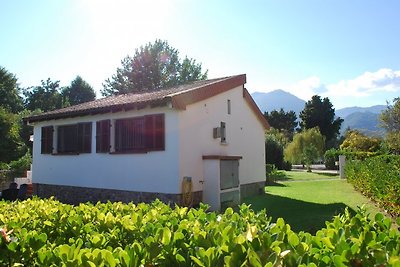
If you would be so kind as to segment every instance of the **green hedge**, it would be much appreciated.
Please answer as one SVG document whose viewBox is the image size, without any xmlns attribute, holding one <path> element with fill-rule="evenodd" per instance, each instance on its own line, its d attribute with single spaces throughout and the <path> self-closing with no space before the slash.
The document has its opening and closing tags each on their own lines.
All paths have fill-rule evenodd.
<svg viewBox="0 0 400 267">
<path fill-rule="evenodd" d="M 335 165 L 335 162 L 339 160 L 339 155 L 343 155 L 347 157 L 345 158 L 348 160 L 356 159 L 357 160 L 362 160 L 380 155 L 380 152 L 356 152 L 344 150 L 338 150 L 333 148 L 328 150 L 327 150 L 324 155 L 325 167 L 328 169 L 333 170 L 337 170 L 338 168 L 339 167 Z"/>
<path fill-rule="evenodd" d="M 346 166 L 346 176 L 349 182 L 350 182 L 365 195 L 376 201 L 391 215 L 397 217 L 400 215 L 400 156 L 392 155 L 384 155 L 366 159 L 362 161 L 360 160 L 347 161 Z"/>
<path fill-rule="evenodd" d="M 0 202 L 0 227 L 7 227 L 0 239 L 0 266 L 350 266 L 367 266 L 400 265 L 400 232 L 391 227 L 391 220 L 378 213 L 372 221 L 361 212 L 352 218 L 348 213 L 336 217 L 314 235 L 302 232 L 296 234 L 281 218 L 274 222 L 263 212 L 255 213 L 248 206 L 242 205 L 238 214 L 229 208 L 222 214 L 207 211 L 207 206 L 201 205 L 199 209 L 190 209 L 177 206 L 173 208 L 158 201 L 151 204 L 130 204 L 114 203 L 82 204 L 78 206 L 65 205 L 54 200 L 33 199 L 20 202 Z"/>
</svg>

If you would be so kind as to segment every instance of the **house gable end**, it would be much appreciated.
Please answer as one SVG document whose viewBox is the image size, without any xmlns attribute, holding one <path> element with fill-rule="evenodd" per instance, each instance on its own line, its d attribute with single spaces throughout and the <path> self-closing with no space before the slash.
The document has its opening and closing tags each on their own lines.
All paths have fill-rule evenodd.
<svg viewBox="0 0 400 267">
<path fill-rule="evenodd" d="M 246 74 L 239 75 L 226 78 L 227 79 L 203 86 L 199 88 L 185 92 L 180 93 L 172 96 L 172 107 L 174 108 L 183 110 L 186 109 L 186 106 L 209 98 L 229 90 L 233 89 L 238 86 L 244 85 L 246 82 Z"/>
</svg>

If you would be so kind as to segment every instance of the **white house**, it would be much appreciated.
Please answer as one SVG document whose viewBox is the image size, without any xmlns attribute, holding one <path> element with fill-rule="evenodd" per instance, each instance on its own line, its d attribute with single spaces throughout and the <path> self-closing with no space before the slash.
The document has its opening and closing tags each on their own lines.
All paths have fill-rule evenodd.
<svg viewBox="0 0 400 267">
<path fill-rule="evenodd" d="M 139 94 L 127 94 L 109 97 L 25 118 L 26 123 L 34 126 L 32 177 L 35 193 L 42 197 L 56 196 L 61 201 L 72 203 L 101 200 L 145 202 L 158 198 L 166 202 L 174 202 L 187 205 L 195 205 L 202 201 L 211 205 L 211 208 L 217 210 L 228 205 L 239 203 L 241 198 L 261 192 L 265 181 L 265 161 L 264 132 L 269 126 L 267 122 L 244 86 L 246 79 L 245 74 L 196 82 L 185 85 Z"/>
</svg>

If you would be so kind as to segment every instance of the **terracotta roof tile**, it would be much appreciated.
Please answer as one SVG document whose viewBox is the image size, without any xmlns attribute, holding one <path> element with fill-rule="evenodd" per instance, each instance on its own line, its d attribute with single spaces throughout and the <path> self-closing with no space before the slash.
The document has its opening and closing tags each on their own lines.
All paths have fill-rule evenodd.
<svg viewBox="0 0 400 267">
<path fill-rule="evenodd" d="M 170 105 L 176 109 L 186 109 L 187 105 L 203 100 L 246 83 L 246 75 L 239 75 L 201 81 L 197 81 L 187 84 L 145 93 L 133 93 L 111 96 L 80 104 L 24 118 L 25 123 L 30 123 L 49 120 L 89 115 L 127 110 L 144 108 L 148 106 L 152 107 Z M 257 117 L 261 120 L 260 113 L 262 115 L 260 111 L 251 105 L 252 110 L 256 112 Z M 261 121 L 265 128 L 268 124 L 266 121 Z M 244 97 L 248 98 L 249 96 Z"/>
</svg>

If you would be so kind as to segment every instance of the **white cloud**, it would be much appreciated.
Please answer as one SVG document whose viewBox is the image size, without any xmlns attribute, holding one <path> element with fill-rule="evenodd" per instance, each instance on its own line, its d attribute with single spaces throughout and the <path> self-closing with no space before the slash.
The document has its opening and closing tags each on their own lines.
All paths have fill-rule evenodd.
<svg viewBox="0 0 400 267">
<path fill-rule="evenodd" d="M 304 100 L 310 100 L 313 95 L 323 93 L 321 92 L 326 91 L 323 84 L 321 84 L 320 78 L 315 76 L 314 76 L 307 78 L 289 86 L 289 92 Z"/>
<path fill-rule="evenodd" d="M 329 97 L 332 96 L 340 97 L 339 96 L 367 97 L 377 93 L 394 92 L 400 92 L 400 70 L 396 71 L 389 69 L 381 69 L 375 72 L 367 72 L 351 80 L 342 80 L 335 84 L 326 85 L 327 92 L 323 94 Z"/>
<path fill-rule="evenodd" d="M 384 104 L 386 100 L 391 99 L 393 95 L 400 94 L 400 70 L 395 70 L 383 68 L 375 72 L 366 72 L 359 76 L 349 80 L 342 80 L 336 83 L 324 85 L 318 76 L 313 76 L 286 87 L 289 91 L 289 92 L 306 101 L 310 99 L 313 95 L 317 94 L 323 97 L 327 97 L 336 102 L 340 105 L 341 102 L 349 104 L 360 104 L 360 100 L 364 103 L 370 103 L 374 99 Z"/>
</svg>

